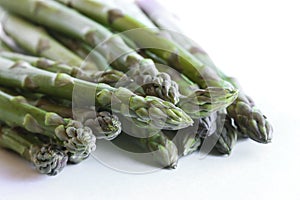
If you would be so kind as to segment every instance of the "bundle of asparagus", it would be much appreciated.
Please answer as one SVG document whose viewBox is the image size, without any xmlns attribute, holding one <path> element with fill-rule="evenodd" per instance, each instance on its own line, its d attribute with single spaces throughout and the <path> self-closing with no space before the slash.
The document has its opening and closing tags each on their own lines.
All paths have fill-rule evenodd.
<svg viewBox="0 0 300 200">
<path fill-rule="evenodd" d="M 87 158 L 96 148 L 96 139 L 112 140 L 117 138 L 133 146 L 137 146 L 147 152 L 156 152 L 153 159 L 162 167 L 175 168 L 180 157 L 205 148 L 205 152 L 214 149 L 221 154 L 230 154 L 234 145 L 239 137 L 248 137 L 260 143 L 271 142 L 272 128 L 265 116 L 255 107 L 254 103 L 241 89 L 235 79 L 227 76 L 216 67 L 206 53 L 196 44 L 187 38 L 166 30 L 181 31 L 163 8 L 156 1 L 138 1 L 138 5 L 120 0 L 111 1 L 105 0 L 53 0 L 49 1 L 31 0 L 0 0 L 1 12 L 1 25 L 7 37 L 1 37 L 0 60 L 0 109 L 1 113 L 0 146 L 13 150 L 34 164 L 38 172 L 54 176 L 68 163 L 78 163 Z M 15 46 L 8 45 L 4 38 L 9 38 Z M 20 48 L 23 53 L 14 52 Z"/>
</svg>

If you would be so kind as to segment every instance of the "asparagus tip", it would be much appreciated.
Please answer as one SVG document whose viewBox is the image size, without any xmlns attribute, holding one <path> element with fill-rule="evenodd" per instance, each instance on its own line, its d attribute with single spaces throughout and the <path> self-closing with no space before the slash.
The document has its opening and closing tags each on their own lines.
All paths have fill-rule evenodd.
<svg viewBox="0 0 300 200">
<path fill-rule="evenodd" d="M 92 152 L 96 149 L 96 138 L 93 134 L 92 130 L 88 127 L 77 121 L 71 120 L 70 121 L 66 126 L 60 125 L 62 126 L 57 127 L 55 131 L 58 138 L 64 143 L 64 147 L 67 149 L 69 156 L 69 161 L 73 163 L 77 163 L 87 158 L 90 154 Z"/>
<path fill-rule="evenodd" d="M 46 174 L 52 176 L 57 175 L 66 165 L 68 160 L 68 156 L 62 151 L 57 147 L 52 145 L 43 145 L 39 150 L 35 150 L 32 154 L 32 161 L 34 164 L 36 168 L 39 173 Z"/>
<path fill-rule="evenodd" d="M 86 120 L 84 124 L 92 129 L 97 139 L 101 139 L 112 140 L 118 136 L 121 132 L 121 123 L 118 118 L 117 116 L 105 111 L 104 111 L 97 113 L 96 119 L 90 119 Z"/>
</svg>

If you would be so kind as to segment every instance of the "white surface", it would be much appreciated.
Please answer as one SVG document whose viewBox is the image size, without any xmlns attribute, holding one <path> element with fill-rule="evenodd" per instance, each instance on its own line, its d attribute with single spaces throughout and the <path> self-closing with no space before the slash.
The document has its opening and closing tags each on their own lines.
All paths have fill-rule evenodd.
<svg viewBox="0 0 300 200">
<path fill-rule="evenodd" d="M 238 77 L 244 88 L 268 117 L 274 126 L 274 139 L 271 145 L 263 145 L 248 141 L 238 143 L 230 157 L 221 157 L 209 156 L 201 161 L 197 153 L 181 160 L 177 169 L 169 171 L 163 170 L 153 173 L 141 175 L 128 174 L 117 172 L 100 164 L 95 159 L 91 158 L 79 165 L 67 167 L 62 174 L 56 177 L 39 176 L 30 168 L 29 164 L 13 154 L 0 149 L 0 200 L 23 199 L 70 199 L 74 200 L 81 199 L 205 199 L 213 200 L 218 199 L 284 199 L 295 200 L 300 198 L 300 193 L 298 182 L 300 177 L 299 146 L 300 135 L 299 130 L 299 73 L 300 63 L 299 58 L 300 36 L 299 23 L 300 16 L 298 0 L 257 0 L 247 1 L 229 0 L 225 1 L 217 0 L 203 1 L 188 0 L 182 1 L 164 0 L 181 18 L 189 34 L 200 43 L 205 50 L 209 53 L 217 65 L 229 74 Z"/>
</svg>

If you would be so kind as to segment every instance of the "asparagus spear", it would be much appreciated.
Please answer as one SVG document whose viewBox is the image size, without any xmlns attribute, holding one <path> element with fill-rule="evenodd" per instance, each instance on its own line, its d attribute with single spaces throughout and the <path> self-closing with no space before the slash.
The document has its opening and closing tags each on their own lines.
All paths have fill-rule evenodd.
<svg viewBox="0 0 300 200">
<path fill-rule="evenodd" d="M 84 120 L 84 124 L 92 129 L 94 133 L 97 133 L 96 137 L 98 138 L 96 139 L 106 138 L 104 139 L 110 140 L 115 139 L 121 132 L 121 123 L 116 115 L 114 115 L 109 112 L 105 111 L 97 112 L 96 114 L 96 118 L 94 118 L 95 113 L 92 111 L 91 113 L 90 111 L 90 116 L 86 115 Z"/>
<path fill-rule="evenodd" d="M 210 115 L 212 113 L 223 108 L 225 108 L 233 102 L 236 98 L 237 93 L 226 89 L 220 88 L 215 88 L 211 87 L 213 88 L 201 89 L 200 89 L 193 91 L 193 93 L 188 96 L 182 96 L 177 106 L 181 108 L 193 118 L 206 117 Z"/>
<path fill-rule="evenodd" d="M 44 69 L 51 72 L 56 72 L 65 73 L 72 76 L 80 79 L 89 81 L 97 83 L 105 83 L 114 86 L 117 84 L 120 86 L 127 86 L 135 82 L 127 76 L 123 72 L 116 70 L 110 69 L 102 71 L 98 71 L 89 73 L 76 66 L 70 66 L 61 62 L 51 60 L 46 58 L 30 56 L 18 53 L 10 52 L 11 51 L 3 46 L 3 48 L 0 48 L 0 56 L 14 61 L 25 61 L 38 68 Z M 142 93 L 141 89 L 139 92 Z"/>
<path fill-rule="evenodd" d="M 135 79 L 138 85 L 142 86 L 147 95 L 157 96 L 161 98 L 175 103 L 178 102 L 178 90 L 175 84 L 167 74 L 159 73 L 153 62 L 142 57 L 126 45 L 122 39 L 116 35 L 114 35 L 109 31 L 106 28 L 73 10 L 66 7 L 57 2 L 53 1 L 27 0 L 17 0 L 13 1 L 7 0 L 1 0 L 0 5 L 7 9 L 48 27 L 52 29 L 81 40 L 93 47 L 97 47 L 95 50 L 99 51 L 109 63 L 113 62 L 112 65 L 124 71 L 129 71 L 130 76 Z"/>
<path fill-rule="evenodd" d="M 59 73 L 65 73 L 73 77 L 84 80 L 96 83 L 105 83 L 113 86 L 117 84 L 120 85 L 126 85 L 130 84 L 134 81 L 128 77 L 120 71 L 111 69 L 106 71 L 98 71 L 89 73 L 76 66 L 70 66 L 63 63 L 44 58 L 40 57 L 29 56 L 21 54 L 10 52 L 4 51 L 0 51 L 0 56 L 7 59 L 14 61 L 24 61 L 30 63 L 32 66 L 52 72 Z"/>
<path fill-rule="evenodd" d="M 92 130 L 97 139 L 101 139 L 112 140 L 118 136 L 121 132 L 121 123 L 116 115 L 109 113 L 111 112 L 103 111 L 95 112 L 94 110 L 88 109 L 82 109 L 81 112 L 80 119 L 77 119 L 81 122 L 86 126 L 90 127 Z M 56 104 L 56 102 L 54 102 L 50 101 L 47 97 L 41 97 L 36 100 L 31 102 L 31 104 L 37 107 L 50 112 L 54 112 L 60 115 L 68 118 L 72 118 L 73 116 L 72 112 L 72 108 L 61 105 Z"/>
<path fill-rule="evenodd" d="M 6 35 L 2 27 L 0 29 L 0 36 L 1 50 L 4 51 L 12 51 L 17 52 L 24 53 L 24 50 L 15 43 L 10 37 Z M 0 14 L 2 18 L 1 12 L 2 14 L 3 12 L 3 11 L 1 7 L 0 8 Z"/>
<path fill-rule="evenodd" d="M 121 123 L 116 115 L 114 115 L 106 111 L 95 112 L 95 109 L 89 109 L 85 108 L 80 111 L 80 119 L 76 119 L 84 125 L 92 129 L 93 132 L 97 139 L 101 139 L 112 140 L 120 134 L 121 130 Z M 72 107 L 59 104 L 59 103 L 46 96 L 30 94 L 25 93 L 23 96 L 25 97 L 27 102 L 31 105 L 46 111 L 49 112 L 53 112 L 59 115 L 64 118 L 73 118 Z M 10 95 L 15 96 L 22 95 L 19 93 L 7 88 L 0 87 L 0 90 Z"/>
<path fill-rule="evenodd" d="M 50 144 L 46 144 L 38 138 L 32 134 L 20 129 L 15 129 L 4 126 L 2 127 L 0 127 L 0 146 L 14 151 L 26 159 L 32 162 L 38 172 L 42 174 L 52 175 L 50 176 L 57 175 L 66 166 L 68 158 L 66 154 L 56 146 Z"/>
<path fill-rule="evenodd" d="M 137 2 L 141 7 L 155 23 L 159 25 L 159 27 L 168 30 L 173 30 L 171 31 L 166 31 L 163 35 L 169 34 L 169 38 L 171 38 L 191 53 L 197 59 L 201 61 L 216 72 L 221 77 L 225 80 L 229 82 L 233 85 L 240 91 L 238 97 L 231 106 L 228 107 L 227 111 L 229 116 L 234 119 L 234 123 L 236 124 L 238 128 L 244 135 L 248 135 L 252 139 L 261 143 L 267 143 L 271 141 L 273 129 L 266 117 L 255 105 L 253 101 L 245 94 L 241 87 L 234 78 L 228 76 L 218 69 L 205 51 L 198 45 L 190 39 L 181 34 L 182 30 L 178 27 L 178 23 L 173 14 L 171 14 L 156 1 L 154 0 L 138 0 Z"/>
<path fill-rule="evenodd" d="M 129 77 L 125 74 L 119 70 L 109 69 L 102 71 L 97 71 L 89 73 L 76 66 L 70 66 L 63 63 L 44 58 L 40 57 L 29 56 L 12 52 L 0 51 L 0 56 L 7 59 L 15 61 L 24 61 L 29 63 L 33 66 L 42 69 L 52 72 L 59 73 L 65 73 L 73 77 L 95 83 L 105 83 L 111 86 L 116 87 L 125 87 L 132 90 L 137 94 L 141 95 L 145 95 L 144 90 L 138 86 L 140 85 L 135 84 L 134 80 Z"/>
<path fill-rule="evenodd" d="M 45 71 L 35 68 L 26 63 L 16 63 L 0 57 L 0 62 L 1 66 L 0 71 L 0 84 L 10 87 L 17 87 L 29 90 L 43 93 L 65 99 L 76 101 L 75 103 L 83 105 L 91 101 L 89 94 L 93 95 L 92 99 L 99 107 L 112 110 L 114 112 L 120 113 L 125 116 L 130 117 L 134 120 L 138 121 L 140 125 L 148 127 L 151 126 L 175 130 L 190 126 L 193 122 L 191 118 L 179 108 L 175 107 L 172 103 L 164 101 L 158 98 L 150 96 L 144 97 L 139 96 L 124 88 L 114 88 L 108 85 L 100 83 L 96 84 L 70 77 L 67 74 L 59 73 L 58 74 Z M 78 89 L 74 91 L 76 96 L 73 96 L 73 89 Z M 79 88 L 81 92 L 77 92 Z"/>
<path fill-rule="evenodd" d="M 95 150 L 95 137 L 92 133 L 91 129 L 83 125 L 79 122 L 66 118 L 61 117 L 55 113 L 45 111 L 35 107 L 29 104 L 24 97 L 20 96 L 12 96 L 4 92 L 0 91 L 0 110 L 2 111 L 2 115 L 0 116 L 0 120 L 3 121 L 12 126 L 18 126 L 22 127 L 28 131 L 35 133 L 41 134 L 53 138 L 59 142 L 63 146 L 67 149 L 69 156 L 69 161 L 76 163 L 88 157 L 91 152 Z"/>
</svg>

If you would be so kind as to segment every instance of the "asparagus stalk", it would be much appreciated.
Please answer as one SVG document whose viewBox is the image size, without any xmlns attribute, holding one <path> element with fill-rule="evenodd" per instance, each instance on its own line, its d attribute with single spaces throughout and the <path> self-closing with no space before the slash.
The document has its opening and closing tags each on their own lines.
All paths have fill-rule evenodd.
<svg viewBox="0 0 300 200">
<path fill-rule="evenodd" d="M 116 84 L 124 86 L 132 83 L 134 81 L 125 75 L 123 72 L 116 70 L 98 71 L 89 73 L 76 66 L 70 66 L 63 63 L 44 58 L 40 57 L 29 56 L 21 54 L 10 52 L 4 51 L 0 51 L 0 56 L 7 59 L 14 61 L 24 61 L 29 63 L 33 66 L 42 69 L 52 72 L 59 73 L 64 73 L 76 78 L 96 83 L 105 83 L 115 87 Z"/>
<path fill-rule="evenodd" d="M 29 63 L 33 66 L 47 71 L 58 73 L 64 73 L 76 78 L 87 81 L 95 83 L 105 83 L 111 86 L 116 87 L 124 87 L 134 91 L 137 94 L 144 96 L 145 94 L 144 90 L 140 86 L 135 83 L 133 79 L 132 79 L 122 72 L 118 70 L 110 69 L 103 71 L 97 71 L 89 73 L 76 66 L 70 66 L 59 62 L 44 58 L 40 57 L 36 57 L 10 52 L 0 51 L 0 56 L 7 59 L 14 61 L 24 61 Z"/>
<path fill-rule="evenodd" d="M 79 122 L 67 118 L 63 118 L 55 113 L 45 111 L 33 106 L 29 104 L 24 97 L 20 96 L 13 96 L 1 91 L 0 92 L 0 110 L 2 111 L 2 115 L 0 116 L 0 120 L 5 122 L 11 126 L 19 126 L 27 130 L 27 131 L 40 134 L 53 138 L 58 141 L 61 145 L 65 147 L 68 152 L 70 161 L 76 163 L 81 161 L 89 156 L 91 152 L 95 150 L 95 137 L 92 133 L 91 129 L 83 125 Z"/>
<path fill-rule="evenodd" d="M 9 87 L 17 87 L 33 91 L 38 92 L 65 99 L 72 100 L 74 97 L 77 104 L 90 102 L 91 100 L 87 94 L 92 92 L 93 96 L 93 99 L 99 107 L 112 110 L 113 112 L 120 113 L 126 117 L 130 117 L 134 120 L 139 122 L 140 126 L 144 126 L 147 127 L 152 126 L 156 127 L 177 130 L 189 126 L 193 123 L 192 119 L 184 112 L 180 109 L 176 107 L 171 103 L 152 96 L 142 97 L 135 94 L 129 90 L 124 88 L 114 88 L 108 85 L 100 83 L 96 84 L 73 78 L 66 74 L 60 73 L 53 73 L 35 68 L 26 63 L 16 63 L 0 57 L 0 62 L 1 66 L 0 71 L 0 84 Z M 77 89 L 77 93 L 73 97 L 73 92 L 74 88 Z M 78 88 L 83 89 L 84 90 L 78 93 Z"/>
<path fill-rule="evenodd" d="M 243 134 L 248 136 L 252 139 L 258 142 L 263 143 L 267 143 L 271 141 L 273 129 L 266 117 L 255 105 L 253 101 L 245 94 L 241 87 L 234 78 L 228 76 L 218 69 L 205 51 L 198 45 L 190 39 L 181 34 L 182 30 L 178 27 L 178 23 L 173 14 L 171 14 L 156 1 L 154 0 L 138 0 L 137 2 L 141 7 L 148 15 L 159 27 L 171 31 L 166 31 L 163 35 L 169 34 L 169 38 L 171 38 L 187 50 L 198 60 L 206 64 L 209 68 L 213 69 L 216 73 L 225 80 L 229 82 L 233 85 L 240 91 L 238 96 L 234 103 L 229 106 L 227 110 L 229 116 L 234 119 L 234 123 L 236 124 L 238 128 Z"/>
<path fill-rule="evenodd" d="M 182 96 L 177 106 L 181 108 L 193 118 L 207 117 L 208 116 L 212 113 L 226 107 L 232 103 L 236 98 L 237 93 L 226 89 L 220 88 L 209 88 L 205 89 L 198 89 L 188 96 Z"/>
<path fill-rule="evenodd" d="M 53 176 L 56 175 L 63 170 L 67 163 L 68 158 L 66 154 L 56 146 L 50 144 L 46 144 L 37 137 L 23 130 L 10 128 L 6 126 L 2 126 L 4 127 L 0 127 L 0 146 L 14 151 L 24 158 L 33 163 L 36 169 L 39 173 Z"/>
<path fill-rule="evenodd" d="M 133 18 L 138 19 L 138 21 L 145 25 L 146 27 L 154 29 L 158 29 L 157 28 L 153 23 L 143 12 L 134 1 L 120 0 L 115 0 L 111 1 L 114 2 L 113 6 L 117 7 L 123 10 L 121 11 L 127 14 Z"/>
<path fill-rule="evenodd" d="M 62 44 L 65 46 L 80 57 L 81 58 L 85 60 L 88 60 L 88 62 L 95 63 L 96 67 L 97 65 L 98 70 L 106 70 L 111 68 L 109 65 L 109 64 L 105 58 L 98 52 L 97 51 L 93 51 L 93 48 L 92 48 L 83 42 L 75 39 L 73 38 L 69 38 L 67 37 L 52 31 L 50 31 L 50 34 L 57 40 Z"/>
<path fill-rule="evenodd" d="M 10 37 L 6 35 L 2 27 L 0 29 L 0 41 L 1 45 L 0 49 L 3 51 L 12 51 L 17 52 L 24 53 L 24 50 L 15 43 Z M 1 7 L 0 8 L 0 14 L 4 12 L 3 11 Z"/>
<path fill-rule="evenodd" d="M 96 50 L 100 52 L 110 64 L 113 61 L 112 65 L 124 71 L 129 71 L 130 76 L 135 79 L 138 85 L 142 86 L 147 95 L 157 96 L 163 99 L 176 103 L 178 102 L 178 90 L 175 84 L 167 74 L 159 73 L 153 62 L 142 57 L 124 43 L 121 37 L 114 35 L 104 27 L 73 10 L 68 8 L 57 2 L 53 1 L 27 0 L 17 0 L 13 1 L 7 0 L 1 0 L 0 5 L 9 10 L 45 26 L 52 29 L 81 40 L 93 47 L 97 47 Z"/>
<path fill-rule="evenodd" d="M 56 61 L 41 57 L 37 57 L 11 52 L 5 51 L 5 49 L 0 50 L 0 56 L 7 59 L 15 61 L 24 61 L 30 63 L 32 66 L 52 72 L 59 73 L 65 73 L 73 77 L 84 80 L 96 83 L 105 83 L 115 87 L 116 83 L 119 86 L 128 86 L 129 84 L 133 84 L 134 81 L 127 76 L 127 75 L 120 71 L 112 69 L 110 69 L 103 71 L 98 71 L 89 73 L 76 66 L 72 66 Z M 137 90 L 141 93 L 143 91 Z"/>
<path fill-rule="evenodd" d="M 33 66 L 53 72 L 59 72 L 68 74 L 75 77 L 80 77 L 80 78 L 85 80 L 92 81 L 92 78 L 85 72 L 79 68 L 77 67 L 71 67 L 63 63 L 51 60 L 46 58 L 30 56 L 13 52 L 1 51 L 0 56 L 7 59 L 15 61 L 24 61 L 29 63 Z"/>
<path fill-rule="evenodd" d="M 68 106 L 63 105 L 47 96 L 42 96 L 38 95 L 33 97 L 29 97 L 25 95 L 27 93 L 23 94 L 22 94 L 30 104 L 36 107 L 46 111 L 48 112 L 52 112 L 56 113 L 62 117 L 65 118 L 73 118 L 72 108 Z M 1 90 L 7 93 L 12 94 L 4 90 L 1 87 Z M 95 136 L 97 134 L 93 132 Z M 21 95 L 19 94 L 17 93 L 17 95 Z"/>
</svg>

